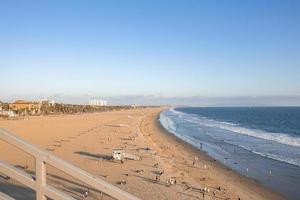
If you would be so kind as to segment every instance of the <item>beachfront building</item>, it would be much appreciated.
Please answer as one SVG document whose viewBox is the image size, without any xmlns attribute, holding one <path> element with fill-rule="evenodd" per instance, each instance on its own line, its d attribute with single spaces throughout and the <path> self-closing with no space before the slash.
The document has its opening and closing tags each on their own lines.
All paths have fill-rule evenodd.
<svg viewBox="0 0 300 200">
<path fill-rule="evenodd" d="M 22 100 L 17 100 L 13 103 L 9 103 L 9 110 L 10 110 L 23 115 L 26 114 L 36 114 L 40 113 L 42 104 L 39 102 L 34 102 Z"/>
<path fill-rule="evenodd" d="M 50 106 L 54 106 L 55 105 L 55 101 L 54 100 L 50 100 L 49 103 Z"/>
<path fill-rule="evenodd" d="M 92 99 L 94 100 L 90 100 L 89 104 L 92 106 L 107 106 L 107 101 L 106 100 L 102 100 Z"/>
<path fill-rule="evenodd" d="M 55 105 L 55 101 L 53 100 L 44 99 L 40 101 L 40 104 L 48 106 L 54 106 Z"/>
<path fill-rule="evenodd" d="M 133 108 L 137 108 L 138 105 L 136 104 L 132 104 L 131 107 Z"/>
<path fill-rule="evenodd" d="M 0 113 L 0 118 L 3 117 L 7 117 L 12 118 L 16 117 L 16 114 L 12 111 L 2 110 L 1 108 Z"/>
<path fill-rule="evenodd" d="M 38 102 L 34 102 L 22 100 L 17 100 L 13 103 L 10 103 L 9 105 L 9 109 L 12 110 L 30 109 L 40 109 L 41 104 Z"/>
</svg>

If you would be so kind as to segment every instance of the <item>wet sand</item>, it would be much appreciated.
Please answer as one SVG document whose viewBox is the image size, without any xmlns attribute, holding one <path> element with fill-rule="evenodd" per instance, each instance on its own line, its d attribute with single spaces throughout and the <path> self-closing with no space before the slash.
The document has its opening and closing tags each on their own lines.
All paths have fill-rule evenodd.
<svg viewBox="0 0 300 200">
<path fill-rule="evenodd" d="M 45 149 L 102 179 L 143 199 L 204 199 L 258 199 L 284 199 L 280 195 L 265 188 L 255 181 L 242 176 L 230 170 L 193 147 L 165 131 L 158 122 L 158 116 L 163 108 L 148 108 L 142 109 L 115 111 L 92 114 L 32 117 L 25 120 L 0 120 L 0 127 L 13 132 L 28 141 Z M 89 187 L 47 165 L 47 179 L 48 183 L 78 199 L 83 199 L 84 193 Z M 7 161 L 31 173 L 34 173 L 34 159 L 0 140 L 0 159 Z M 10 179 L 6 180 L 5 176 L 0 174 L 0 191 L 10 194 L 18 199 L 34 199 L 34 192 Z M 121 148 L 130 153 L 139 156 L 141 160 L 127 160 L 122 164 L 118 161 L 114 161 L 110 158 L 112 150 Z M 88 199 L 101 199 L 101 192 L 91 188 Z M 173 185 L 168 182 L 173 176 L 177 183 Z M 209 192 L 203 193 L 203 188 L 208 188 Z M 104 199 L 110 198 L 104 195 Z"/>
</svg>

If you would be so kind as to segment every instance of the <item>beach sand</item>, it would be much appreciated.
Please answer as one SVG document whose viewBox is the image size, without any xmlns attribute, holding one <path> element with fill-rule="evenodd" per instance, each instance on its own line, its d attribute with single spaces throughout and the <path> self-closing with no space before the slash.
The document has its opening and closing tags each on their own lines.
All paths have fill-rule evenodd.
<svg viewBox="0 0 300 200">
<path fill-rule="evenodd" d="M 262 186 L 255 181 L 242 176 L 225 167 L 202 152 L 165 131 L 158 122 L 158 117 L 163 108 L 147 108 L 145 109 L 138 109 L 78 115 L 66 115 L 31 117 L 27 119 L 11 120 L 0 120 L 0 126 L 18 135 L 22 138 L 42 148 L 104 180 L 142 199 L 203 199 L 203 187 L 209 188 L 209 192 L 205 194 L 204 199 L 251 199 L 255 200 L 270 199 L 275 200 L 284 198 L 278 194 Z M 83 199 L 84 193 L 89 187 L 50 166 L 47 166 L 47 179 L 48 183 L 78 199 Z M 34 173 L 34 161 L 32 157 L 1 141 L 0 142 L 0 159 L 11 163 L 25 170 L 30 173 Z M 34 192 L 11 179 L 7 180 L 4 175 L 0 173 L 0 191 L 9 194 L 17 199 L 34 199 Z M 127 160 L 122 164 L 118 161 L 110 160 L 112 150 L 120 148 L 131 154 L 139 156 L 142 160 Z M 90 187 L 88 199 L 101 199 L 101 193 Z M 171 177 L 175 177 L 177 183 L 173 185 L 167 183 Z M 104 199 L 110 198 L 104 195 Z"/>
</svg>

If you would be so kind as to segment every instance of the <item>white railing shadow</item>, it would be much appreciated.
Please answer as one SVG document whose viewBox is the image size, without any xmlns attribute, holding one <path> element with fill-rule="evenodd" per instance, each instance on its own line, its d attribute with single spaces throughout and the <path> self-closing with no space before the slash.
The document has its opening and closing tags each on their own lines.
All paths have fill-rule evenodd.
<svg viewBox="0 0 300 200">
<path fill-rule="evenodd" d="M 138 198 L 130 194 L 107 182 L 92 175 L 57 157 L 52 154 L 33 145 L 27 142 L 15 135 L 11 133 L 4 129 L 0 128 L 0 139 L 6 142 L 31 155 L 35 158 L 36 169 L 34 177 L 24 171 L 19 169 L 12 165 L 6 162 L 0 160 L 0 172 L 4 174 L 32 189 L 36 192 L 36 200 L 46 200 L 46 197 L 56 200 L 74 200 L 76 199 L 51 186 L 47 184 L 46 179 L 46 163 L 73 177 L 79 180 L 85 184 L 90 186 L 102 192 L 103 193 L 116 199 L 129 200 L 138 200 Z M 14 199 L 0 191 L 0 200 L 5 199 Z"/>
</svg>

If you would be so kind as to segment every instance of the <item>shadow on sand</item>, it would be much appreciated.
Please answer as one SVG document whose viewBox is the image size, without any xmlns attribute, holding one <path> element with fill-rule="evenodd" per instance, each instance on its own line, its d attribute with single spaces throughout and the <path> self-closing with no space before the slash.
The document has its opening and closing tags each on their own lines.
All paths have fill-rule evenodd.
<svg viewBox="0 0 300 200">
<path fill-rule="evenodd" d="M 68 193 L 72 196 L 76 198 L 80 198 L 84 197 L 85 192 L 88 191 L 96 193 L 98 193 L 98 195 L 102 195 L 102 193 L 101 191 L 86 185 L 75 181 L 64 178 L 63 177 L 52 174 L 49 174 L 49 176 L 52 182 L 60 186 L 58 189 L 62 190 Z"/>
<path fill-rule="evenodd" d="M 15 183 L 8 183 L 0 182 L 0 191 L 5 194 L 10 196 L 18 200 L 35 200 L 36 198 L 35 191 L 34 191 L 27 187 L 14 184 Z"/>
<path fill-rule="evenodd" d="M 78 151 L 73 153 L 76 154 L 83 155 L 83 156 L 95 159 L 102 159 L 106 160 L 111 161 L 112 159 L 110 155 L 99 154 L 95 154 L 88 152 L 82 151 Z"/>
</svg>

